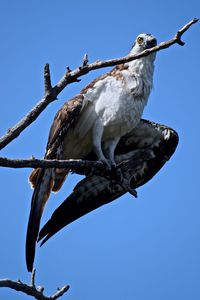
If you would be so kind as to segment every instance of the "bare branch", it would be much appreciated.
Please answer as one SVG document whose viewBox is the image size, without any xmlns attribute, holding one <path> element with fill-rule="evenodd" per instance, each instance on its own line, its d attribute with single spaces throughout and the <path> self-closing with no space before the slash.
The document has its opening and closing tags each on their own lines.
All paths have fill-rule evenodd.
<svg viewBox="0 0 200 300">
<path fill-rule="evenodd" d="M 8 132 L 4 136 L 0 138 L 0 150 L 8 144 L 14 139 L 19 136 L 22 131 L 32 123 L 51 102 L 55 100 L 60 92 L 69 84 L 75 82 L 80 81 L 78 78 L 90 72 L 90 71 L 102 68 L 114 66 L 120 64 L 129 62 L 140 58 L 148 55 L 151 53 L 159 51 L 167 48 L 175 44 L 184 45 L 184 43 L 181 39 L 182 35 L 194 24 L 199 20 L 194 18 L 177 32 L 175 36 L 170 40 L 163 42 L 156 46 L 150 49 L 144 51 L 137 55 L 133 55 L 127 56 L 120 58 L 103 61 L 97 61 L 93 63 L 89 64 L 85 63 L 79 67 L 72 71 L 68 67 L 65 74 L 53 88 L 50 88 L 50 73 L 46 64 L 45 86 L 45 91 L 49 90 L 45 95 L 31 111 L 20 121 L 14 127 L 10 128 Z"/>
<path fill-rule="evenodd" d="M 16 281 L 13 281 L 9 279 L 1 279 L 0 282 L 0 287 L 5 287 L 13 289 L 17 291 L 20 291 L 27 295 L 32 296 L 36 299 L 39 300 L 56 300 L 69 290 L 69 285 L 65 285 L 54 294 L 50 296 L 46 296 L 43 294 L 44 288 L 40 286 L 36 287 L 34 283 L 34 285 L 28 285 L 24 283 L 23 284 L 20 280 Z"/>
<path fill-rule="evenodd" d="M 46 64 L 44 68 L 44 86 L 45 94 L 47 94 L 52 88 L 51 82 L 50 71 L 49 64 Z"/>
<path fill-rule="evenodd" d="M 182 36 L 191 26 L 192 25 L 200 20 L 196 18 L 195 18 L 192 20 L 184 26 L 179 30 L 174 38 L 175 38 L 176 41 L 177 39 L 177 43 L 182 46 L 185 44 L 181 39 Z"/>
<path fill-rule="evenodd" d="M 1 167 L 20 168 L 39 168 L 37 167 L 46 168 L 69 168 L 71 169 L 76 167 L 77 166 L 85 167 L 85 163 L 92 166 L 94 163 L 100 167 L 104 165 L 102 162 L 97 161 L 85 161 L 77 159 L 63 160 L 58 160 L 54 159 L 50 160 L 41 159 L 37 159 L 33 157 L 29 159 L 9 159 L 4 157 L 0 157 L 0 165 Z"/>
<path fill-rule="evenodd" d="M 78 174 L 85 175 L 87 175 L 91 173 L 95 175 L 103 176 L 104 177 L 108 176 L 110 178 L 112 174 L 111 170 L 103 163 L 99 161 L 77 160 L 79 159 L 61 160 L 55 160 L 57 159 L 49 160 L 43 160 L 32 157 L 29 159 L 9 159 L 4 157 L 0 157 L 0 166 L 2 167 L 19 168 L 53 168 L 65 168 L 70 169 Z"/>
<path fill-rule="evenodd" d="M 35 121 L 35 120 L 48 105 L 50 103 L 56 99 L 57 95 L 56 93 L 55 95 L 51 89 L 51 92 L 46 94 L 30 112 L 21 120 L 13 127 L 9 129 L 7 133 L 2 137 L 0 139 L 0 150 L 4 148 L 7 145 L 13 140 L 19 136 L 22 131 L 32 123 Z"/>
<path fill-rule="evenodd" d="M 68 291 L 69 287 L 69 285 L 67 285 L 61 288 L 58 288 L 56 293 L 49 297 L 51 300 L 54 300 L 62 296 Z"/>
</svg>

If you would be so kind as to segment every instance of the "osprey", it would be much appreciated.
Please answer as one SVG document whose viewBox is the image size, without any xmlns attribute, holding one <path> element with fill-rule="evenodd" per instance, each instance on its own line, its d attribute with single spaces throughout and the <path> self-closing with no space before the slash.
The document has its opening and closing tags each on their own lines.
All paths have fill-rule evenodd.
<svg viewBox="0 0 200 300">
<path fill-rule="evenodd" d="M 115 160 L 120 167 L 124 176 L 129 180 L 132 188 L 137 188 L 143 185 L 151 179 L 163 166 L 170 158 L 173 154 L 178 144 L 178 135 L 175 130 L 164 125 L 157 124 L 146 120 L 141 120 L 135 129 L 121 139 L 117 146 Z M 93 210 L 118 198 L 124 194 L 125 192 L 121 186 L 113 183 L 108 179 L 98 176 L 92 175 L 85 178 L 78 183 L 71 194 L 55 211 L 48 222 L 44 225 L 39 234 L 39 241 L 42 240 L 41 245 L 45 243 L 48 239 L 65 226 Z M 112 184 L 116 185 L 113 187 L 109 186 Z M 92 158 L 92 156 L 87 158 Z"/>
<path fill-rule="evenodd" d="M 116 164 L 114 156 L 115 149 L 121 137 L 135 128 L 139 122 L 153 85 L 154 62 L 156 54 L 152 52 L 150 55 L 124 64 L 119 65 L 109 72 L 101 76 L 94 80 L 76 96 L 68 102 L 66 102 L 56 115 L 50 130 L 46 151 L 44 159 L 85 159 L 92 150 L 95 153 L 96 159 L 100 160 L 111 166 Z M 29 178 L 31 184 L 34 189 L 32 200 L 27 232 L 26 247 L 26 259 L 28 272 L 32 270 L 35 252 L 35 247 L 37 239 L 42 213 L 51 191 L 58 192 L 64 182 L 66 177 L 70 170 L 66 169 L 42 169 L 34 169 Z M 129 55 L 138 54 L 144 50 L 152 47 L 157 44 L 156 38 L 150 34 L 140 34 L 136 39 Z"/>
</svg>

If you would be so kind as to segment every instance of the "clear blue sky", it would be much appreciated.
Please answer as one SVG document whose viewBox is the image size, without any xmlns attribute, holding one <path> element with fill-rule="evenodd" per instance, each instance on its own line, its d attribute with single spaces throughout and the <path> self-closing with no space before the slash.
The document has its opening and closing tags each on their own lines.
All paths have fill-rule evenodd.
<svg viewBox="0 0 200 300">
<path fill-rule="evenodd" d="M 57 287 L 66 283 L 71 285 L 70 292 L 62 299 L 77 300 L 89 299 L 142 300 L 177 300 L 200 299 L 200 239 L 199 154 L 200 144 L 199 140 L 200 82 L 199 72 L 200 68 L 200 24 L 196 24 L 185 34 L 184 39 L 186 43 L 185 47 L 174 46 L 157 54 L 153 91 L 143 117 L 171 126 L 179 132 L 180 143 L 175 154 L 156 177 L 145 186 L 138 190 L 139 196 L 137 200 L 128 195 L 86 216 L 67 227 L 50 240 L 44 247 L 37 249 L 36 262 L 36 283 L 45 286 L 47 295 L 53 293 Z M 180 27 L 194 17 L 200 17 L 200 4 L 199 0 L 185 1 L 114 1 L 59 1 L 46 0 L 20 1 L 0 1 L 0 32 L 1 38 L 0 61 L 1 102 L 0 119 L 0 134 L 2 135 L 36 104 L 43 94 L 43 65 L 50 62 L 53 84 L 64 74 L 67 64 L 73 69 L 80 64 L 84 53 L 88 53 L 90 61 L 118 57 L 127 54 L 137 34 L 144 32 L 155 34 L 159 42 L 171 38 Z M 30 276 L 26 270 L 24 254 L 25 237 L 32 192 L 27 181 L 30 169 L 16 170 L 0 169 L 1 195 L 0 226 L 0 278 L 7 277 L 29 282 Z M 56 102 L 51 104 L 35 123 L 25 130 L 23 134 L 3 150 L 1 155 L 11 157 L 42 157 L 44 152 L 50 125 L 57 110 L 64 102 L 78 92 L 90 80 L 106 70 L 86 75 L 80 83 L 74 84 L 65 89 Z M 44 214 L 42 224 L 48 219 L 53 211 L 69 193 L 78 177 L 74 174 L 67 182 L 60 193 L 51 197 Z M 0 299 L 9 300 L 27 299 L 29 297 L 7 289 L 0 289 Z"/>
</svg>

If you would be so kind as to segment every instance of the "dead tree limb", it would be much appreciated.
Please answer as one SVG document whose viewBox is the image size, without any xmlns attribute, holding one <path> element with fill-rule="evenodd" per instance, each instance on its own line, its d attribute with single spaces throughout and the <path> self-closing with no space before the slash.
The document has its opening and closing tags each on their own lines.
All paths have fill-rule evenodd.
<svg viewBox="0 0 200 300">
<path fill-rule="evenodd" d="M 121 178 L 117 171 L 118 167 L 120 168 L 120 166 L 116 166 L 116 169 L 111 169 L 101 161 L 94 161 L 74 159 L 66 160 L 57 160 L 55 159 L 51 160 L 37 159 L 33 157 L 29 159 L 9 159 L 4 157 L 0 157 L 0 167 L 15 168 L 51 168 L 66 168 L 77 174 L 82 175 L 89 176 L 90 174 L 107 178 L 111 180 L 115 180 L 115 183 L 120 182 L 120 178 Z"/>
<path fill-rule="evenodd" d="M 48 168 L 67 168 L 71 169 L 75 168 L 79 165 L 82 169 L 83 168 L 87 165 L 89 166 L 93 166 L 94 164 L 100 168 L 104 165 L 104 169 L 106 165 L 99 161 L 85 161 L 77 159 L 63 160 L 58 160 L 54 159 L 50 160 L 41 159 L 37 159 L 33 157 L 29 159 L 11 159 L 4 157 L 0 157 L 0 165 L 1 167 L 20 168 Z"/>
<path fill-rule="evenodd" d="M 33 157 L 29 159 L 11 159 L 4 157 L 0 157 L 0 167 L 15 168 L 56 168 L 65 168 L 70 169 L 74 172 L 81 175 L 87 175 L 91 173 L 94 175 L 97 175 L 105 177 L 107 176 L 111 177 L 112 172 L 111 171 L 105 164 L 99 161 L 92 161 L 75 159 L 65 160 L 60 160 L 52 159 L 54 160 L 37 159 Z"/>
<path fill-rule="evenodd" d="M 46 296 L 43 294 L 44 290 L 45 289 L 41 286 L 36 287 L 35 282 L 35 270 L 33 270 L 31 277 L 31 283 L 30 285 L 23 283 L 19 280 L 18 281 L 14 281 L 9 279 L 0 279 L 0 288 L 4 287 L 14 289 L 14 290 L 23 292 L 23 293 L 33 297 L 38 300 L 55 300 L 64 295 L 69 289 L 69 285 L 66 285 L 61 288 L 58 288 L 56 293 L 50 296 Z"/>
<path fill-rule="evenodd" d="M 50 103 L 54 101 L 63 89 L 69 84 L 75 82 L 80 81 L 78 78 L 90 72 L 90 71 L 102 68 L 115 66 L 116 65 L 129 62 L 146 56 L 153 52 L 157 52 L 161 50 L 165 49 L 175 44 L 184 45 L 184 43 L 181 39 L 183 34 L 194 24 L 199 20 L 194 18 L 177 32 L 173 38 L 167 41 L 163 42 L 156 46 L 150 49 L 144 51 L 137 55 L 132 55 L 110 60 L 102 61 L 97 61 L 88 65 L 88 59 L 87 55 L 83 57 L 83 62 L 81 66 L 72 71 L 68 67 L 66 72 L 62 78 L 58 82 L 54 87 L 51 87 L 51 82 L 49 66 L 50 65 L 46 64 L 44 70 L 44 75 L 45 95 L 29 113 L 20 121 L 16 125 L 9 129 L 7 133 L 2 137 L 0 139 L 0 150 L 4 148 L 7 145 L 13 140 L 19 136 L 21 132 L 33 122 Z"/>
</svg>

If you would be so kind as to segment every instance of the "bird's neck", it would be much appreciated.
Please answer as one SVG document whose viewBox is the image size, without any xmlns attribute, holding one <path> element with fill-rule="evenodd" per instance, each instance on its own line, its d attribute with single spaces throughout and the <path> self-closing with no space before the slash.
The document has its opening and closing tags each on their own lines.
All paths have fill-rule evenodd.
<svg viewBox="0 0 200 300">
<path fill-rule="evenodd" d="M 153 53 L 147 56 L 148 57 L 143 57 L 139 59 L 137 59 L 128 63 L 129 67 L 129 71 L 135 75 L 137 75 L 141 76 L 145 79 L 149 79 L 153 77 L 154 67 L 155 53 Z"/>
</svg>

